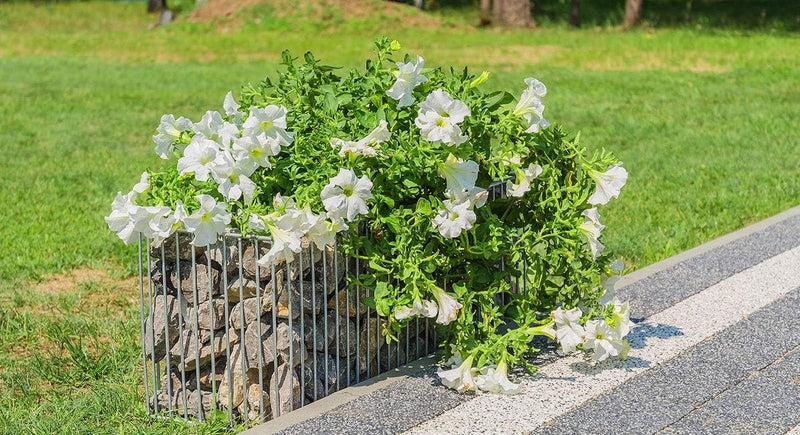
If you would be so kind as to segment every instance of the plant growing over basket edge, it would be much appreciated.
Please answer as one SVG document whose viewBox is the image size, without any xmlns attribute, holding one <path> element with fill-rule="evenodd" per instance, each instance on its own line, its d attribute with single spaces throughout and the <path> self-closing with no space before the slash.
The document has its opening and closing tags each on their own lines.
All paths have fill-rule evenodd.
<svg viewBox="0 0 800 435">
<path fill-rule="evenodd" d="M 403 325 L 416 316 L 436 317 L 448 369 L 439 371 L 444 385 L 462 391 L 517 392 L 520 386 L 507 380 L 508 368 L 518 366 L 534 369 L 525 358 L 539 351 L 530 343 L 538 335 L 557 341 L 564 352 L 590 351 L 596 360 L 627 355 L 626 335 L 632 327 L 627 305 L 614 298 L 613 287 L 623 266 L 602 252 L 600 218 L 597 207 L 618 196 L 628 174 L 610 152 L 590 154 L 558 126 L 543 119 L 545 85 L 534 78 L 526 79 L 519 98 L 505 91 L 487 93 L 479 90 L 490 74 L 425 68 L 423 58 L 407 56 L 397 63 L 393 55 L 401 45 L 384 37 L 376 42 L 376 59 L 367 60 L 364 71 L 351 70 L 342 75 L 307 52 L 301 63 L 287 52 L 282 53 L 283 73 L 242 89 L 237 103 L 229 92 L 220 111 L 207 111 L 198 123 L 164 114 L 154 139 L 157 155 L 178 161 L 163 172 L 146 172 L 128 195 L 117 194 L 106 222 L 128 244 L 143 235 L 157 245 L 179 228 L 194 234 L 193 245 L 212 245 L 225 230 L 272 236 L 272 247 L 259 263 L 292 262 L 305 238 L 321 250 L 337 241 L 341 253 L 364 260 L 367 269 L 349 283 L 372 290 L 365 302 L 387 319 L 381 330 L 387 341 L 396 340 Z M 499 185 L 507 194 L 489 201 L 488 189 Z"/>
</svg>

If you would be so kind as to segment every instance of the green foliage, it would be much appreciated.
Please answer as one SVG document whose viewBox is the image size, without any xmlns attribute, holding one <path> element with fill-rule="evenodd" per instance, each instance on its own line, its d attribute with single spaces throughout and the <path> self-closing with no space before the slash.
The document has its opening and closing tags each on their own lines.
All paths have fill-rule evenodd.
<svg viewBox="0 0 800 435">
<path fill-rule="evenodd" d="M 589 196 L 596 188 L 587 171 L 602 172 L 617 162 L 611 154 L 599 151 L 591 155 L 557 125 L 536 134 L 528 133 L 515 97 L 506 91 L 485 92 L 480 89 L 489 74 L 475 76 L 464 70 L 436 68 L 424 71 L 427 81 L 413 89 L 416 103 L 439 88 L 466 104 L 471 113 L 459 126 L 469 139 L 461 145 L 425 141 L 416 125 L 418 104 L 402 108 L 385 93 L 396 80 L 394 63 L 413 59 L 393 55 L 399 44 L 383 38 L 376 42 L 376 58 L 367 60 L 363 71 L 352 69 L 339 73 L 338 68 L 323 64 L 308 51 L 300 61 L 285 50 L 281 57 L 285 71 L 243 89 L 239 98 L 242 108 L 274 105 L 288 107 L 288 131 L 294 132 L 294 142 L 271 160 L 272 168 L 259 168 L 252 177 L 258 187 L 252 201 L 228 200 L 216 191 L 216 183 L 196 181 L 193 174 L 179 175 L 174 169 L 150 174 L 150 192 L 138 200 L 139 205 L 167 205 L 174 208 L 179 199 L 191 214 L 199 205 L 191 197 L 207 193 L 228 204 L 235 226 L 242 234 L 255 231 L 249 225 L 249 215 L 283 214 L 283 206 L 272 201 L 277 195 L 293 198 L 300 209 L 324 212 L 320 191 L 343 168 L 356 168 L 358 176 L 367 176 L 373 183 L 368 213 L 362 218 L 362 225 L 352 224 L 339 246 L 344 254 L 365 260 L 368 269 L 351 283 L 375 295 L 365 302 L 389 318 L 383 329 L 387 341 L 397 340 L 396 332 L 407 322 L 392 315 L 398 309 L 425 300 L 436 300 L 442 288 L 454 289 L 463 308 L 456 322 L 441 328 L 447 350 L 452 345 L 479 361 L 519 363 L 532 349 L 528 344 L 539 331 L 531 328 L 550 320 L 540 316 L 560 306 L 595 306 L 602 280 L 609 272 L 607 255 L 594 260 L 581 227 Z M 523 169 L 538 164 L 543 170 L 523 196 L 494 199 L 475 210 L 477 221 L 455 239 L 441 236 L 431 222 L 444 207 L 446 184 L 440 172 L 449 156 L 479 163 L 477 186 L 490 190 L 524 179 Z M 387 121 L 392 138 L 381 145 L 377 156 L 342 155 L 330 145 L 333 137 L 355 140 L 366 136 L 381 121 Z M 176 143 L 188 144 L 193 133 L 185 131 Z M 512 288 L 510 281 L 521 283 L 528 291 Z"/>
</svg>

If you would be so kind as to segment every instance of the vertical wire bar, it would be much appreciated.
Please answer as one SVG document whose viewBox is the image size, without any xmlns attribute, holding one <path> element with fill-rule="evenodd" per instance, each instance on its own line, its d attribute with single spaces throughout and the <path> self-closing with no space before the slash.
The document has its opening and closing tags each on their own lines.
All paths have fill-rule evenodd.
<svg viewBox="0 0 800 435">
<path fill-rule="evenodd" d="M 351 312 L 350 301 L 350 285 L 346 285 L 345 290 L 346 308 L 345 310 L 347 314 L 346 321 L 346 361 L 347 359 L 346 366 L 347 375 L 346 380 L 347 380 L 346 385 L 348 388 L 351 384 L 350 370 L 351 364 L 351 359 L 349 354 L 350 350 L 350 322 L 349 317 Z M 349 276 L 349 269 L 350 263 L 349 258 L 345 258 L 345 276 Z"/>
<path fill-rule="evenodd" d="M 289 391 L 293 396 L 293 373 L 294 369 L 293 352 L 293 336 L 294 332 L 293 325 L 293 306 L 292 301 L 293 297 L 292 288 L 292 283 L 293 279 L 291 275 L 290 263 L 286 260 L 285 264 L 286 270 L 286 289 L 288 309 L 288 355 L 289 369 L 288 373 L 289 387 Z M 291 397 L 289 401 L 289 411 L 293 411 L 294 397 Z"/>
<path fill-rule="evenodd" d="M 280 416 L 280 399 L 278 361 L 278 349 L 277 308 L 277 279 L 275 267 L 275 260 L 271 259 L 270 265 L 271 269 L 271 281 L 272 287 L 271 291 L 272 303 L 272 322 L 273 344 L 273 371 L 275 379 L 275 396 L 276 404 L 275 408 L 276 412 L 272 414 L 273 419 Z"/>
<path fill-rule="evenodd" d="M 247 381 L 247 364 L 245 351 L 246 347 L 245 342 L 245 326 L 244 285 L 242 249 L 242 240 L 241 236 L 237 236 L 236 240 L 238 252 L 239 290 L 240 323 L 240 361 L 242 370 L 243 410 L 243 419 L 246 423 L 249 419 L 248 412 L 248 403 L 249 395 Z M 259 306 L 256 310 L 260 310 Z"/>
<path fill-rule="evenodd" d="M 182 303 L 183 298 L 181 286 L 179 238 L 178 233 L 175 233 L 176 265 L 176 281 L 178 304 L 179 343 L 180 351 L 181 388 L 183 403 L 183 414 L 184 418 L 188 418 L 188 405 L 186 383 L 186 373 L 184 338 L 184 329 Z M 199 348 L 196 356 L 199 357 Z"/>
<path fill-rule="evenodd" d="M 419 338 L 421 334 L 420 333 L 420 325 L 419 318 L 417 318 L 416 321 L 416 327 L 414 339 L 415 347 L 415 351 L 414 358 L 420 358 L 420 353 Z"/>
<path fill-rule="evenodd" d="M 216 410 L 217 406 L 216 372 L 216 364 L 215 355 L 217 351 L 215 341 L 215 317 L 217 301 L 214 300 L 212 281 L 211 264 L 211 259 L 207 252 L 206 254 L 207 262 L 207 274 L 208 296 L 209 315 L 211 334 L 211 368 L 211 380 L 212 392 L 211 411 Z M 223 258 L 227 254 L 223 252 Z"/>
<path fill-rule="evenodd" d="M 305 405 L 305 359 L 306 355 L 304 343 L 305 330 L 304 326 L 304 288 L 303 277 L 304 273 L 303 262 L 303 251 L 302 248 L 299 257 L 299 291 L 300 313 L 300 328 L 301 346 L 300 379 L 300 395 L 301 407 Z M 313 249 L 309 240 L 309 251 Z"/>
<path fill-rule="evenodd" d="M 310 251 L 311 259 L 310 257 L 311 265 L 311 276 L 312 288 L 314 293 L 314 297 L 312 297 L 312 338 L 313 346 L 313 375 L 314 383 L 313 381 L 314 393 L 314 401 L 318 400 L 318 390 L 317 386 L 318 382 L 317 357 L 317 317 L 316 294 L 317 290 L 316 283 L 316 265 L 314 257 L 314 250 L 313 247 Z"/>
<path fill-rule="evenodd" d="M 233 406 L 233 384 L 232 380 L 233 374 L 233 370 L 231 358 L 230 337 L 229 303 L 228 290 L 227 267 L 227 257 L 228 251 L 227 246 L 226 235 L 223 234 L 221 238 L 222 244 L 222 267 L 223 283 L 222 290 L 224 301 L 224 332 L 226 360 L 226 371 L 228 372 L 227 381 L 227 410 L 229 420 L 232 420 Z M 240 342 L 242 341 L 244 337 L 240 337 Z M 209 281 L 209 287 L 211 287 L 211 281 Z"/>
<path fill-rule="evenodd" d="M 356 293 L 355 310 L 356 315 L 355 319 L 356 323 L 355 328 L 356 334 L 356 354 L 355 358 L 356 374 L 356 383 L 360 383 L 361 376 L 360 353 L 361 340 L 360 339 L 361 335 L 360 322 L 361 315 L 360 311 L 361 287 L 357 285 L 355 289 Z M 359 261 L 357 257 L 356 262 L 356 280 L 358 283 L 359 265 Z M 356 256 L 359 256 L 359 251 L 356 251 Z"/>
<path fill-rule="evenodd" d="M 149 415 L 151 410 L 148 388 L 148 375 L 145 346 L 146 348 L 146 323 L 144 315 L 144 288 L 142 262 L 142 235 L 140 232 L 138 239 L 138 261 L 139 283 L 140 307 L 140 324 L 142 354 L 144 394 L 146 401 L 147 411 Z"/>
<path fill-rule="evenodd" d="M 369 307 L 366 312 L 366 335 L 365 333 L 366 340 L 366 344 L 365 342 L 366 347 L 365 351 L 366 359 L 366 372 L 365 379 L 368 379 L 372 377 L 371 368 L 370 343 L 370 311 Z"/>
<path fill-rule="evenodd" d="M 400 366 L 400 360 L 401 362 L 400 353 L 400 337 L 398 337 L 398 340 L 396 344 L 396 358 L 395 356 L 396 364 L 396 368 Z M 394 280 L 394 285 L 397 286 L 398 282 L 397 280 Z M 387 354 L 387 360 L 388 362 L 388 357 L 391 355 Z M 407 326 L 405 329 L 407 335 Z"/>
<path fill-rule="evenodd" d="M 407 364 L 409 360 L 409 342 L 410 338 L 409 335 L 410 322 L 409 322 L 406 327 L 404 333 L 405 331 L 405 356 L 404 363 Z M 398 355 L 399 357 L 399 353 L 398 351 Z"/>
<path fill-rule="evenodd" d="M 155 357 L 155 309 L 155 297 L 152 279 L 152 269 L 150 251 L 150 243 L 149 239 L 146 239 L 147 253 L 146 251 L 147 264 L 148 286 L 148 290 L 149 310 L 148 317 L 152 317 L 153 320 L 150 323 L 150 342 L 152 370 L 151 372 L 152 378 L 153 396 L 154 400 L 153 409 L 154 414 L 158 412 L 158 399 L 157 376 L 158 369 Z"/>
<path fill-rule="evenodd" d="M 336 391 L 341 389 L 340 381 L 341 381 L 340 359 L 341 347 L 340 343 L 341 335 L 340 321 L 341 313 L 339 295 L 340 297 L 337 253 L 338 255 L 338 241 L 334 239 L 333 262 L 334 269 L 333 274 L 334 279 L 335 297 L 336 329 Z"/>
<path fill-rule="evenodd" d="M 263 354 L 264 348 L 263 339 L 261 307 L 262 307 L 261 295 L 260 266 L 255 262 L 256 303 L 258 310 L 258 317 L 256 324 L 258 339 L 258 344 L 257 348 L 258 356 L 259 399 L 259 422 L 263 424 L 265 415 L 264 404 L 263 371 Z M 254 261 L 259 254 L 258 238 L 254 238 L 252 244 L 254 251 Z M 241 269 L 244 267 L 240 258 L 239 264 Z"/>
<path fill-rule="evenodd" d="M 328 286 L 326 250 L 323 250 L 322 255 L 324 291 L 325 295 L 323 307 L 324 329 L 324 368 L 325 378 L 324 382 L 325 392 L 324 396 L 328 395 L 330 391 L 328 383 L 329 379 L 329 346 L 328 315 L 328 297 L 329 291 Z"/>
<path fill-rule="evenodd" d="M 164 303 L 165 310 L 164 311 L 165 323 L 164 327 L 165 337 L 165 354 L 166 368 L 165 373 L 167 377 L 168 412 L 172 414 L 172 389 L 171 374 L 170 353 L 169 322 L 167 298 L 167 283 L 166 272 L 165 249 L 162 242 L 161 249 L 161 266 Z"/>
<path fill-rule="evenodd" d="M 195 247 L 191 245 L 191 261 L 192 285 L 194 313 L 193 331 L 195 340 L 195 367 L 196 389 L 198 398 L 197 402 L 197 416 L 201 421 L 204 420 L 202 405 L 202 395 L 200 381 L 200 351 L 199 328 L 199 301 L 197 283 L 197 268 Z M 214 353 L 213 338 L 211 344 L 212 348 L 211 352 Z"/>
</svg>

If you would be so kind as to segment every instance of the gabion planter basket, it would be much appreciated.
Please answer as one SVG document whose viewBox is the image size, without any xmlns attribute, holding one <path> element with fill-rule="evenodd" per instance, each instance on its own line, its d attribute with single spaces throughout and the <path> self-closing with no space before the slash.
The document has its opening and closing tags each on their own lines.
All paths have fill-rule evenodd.
<svg viewBox="0 0 800 435">
<path fill-rule="evenodd" d="M 322 252 L 306 244 L 294 261 L 258 266 L 256 260 L 270 249 L 270 240 L 266 237 L 227 235 L 210 247 L 193 247 L 189 233 L 176 233 L 157 247 L 150 247 L 150 241 L 142 238 L 139 246 L 142 352 L 145 391 L 149 413 L 165 413 L 202 419 L 212 410 L 222 410 L 232 419 L 265 421 L 296 409 L 334 392 L 429 354 L 435 349 L 435 335 L 429 319 L 415 319 L 403 332 L 398 343 L 387 344 L 380 331 L 381 318 L 361 300 L 371 294 L 364 288 L 348 286 L 347 276 L 358 277 L 360 266 L 358 259 L 343 257 L 333 246 Z"/>
</svg>

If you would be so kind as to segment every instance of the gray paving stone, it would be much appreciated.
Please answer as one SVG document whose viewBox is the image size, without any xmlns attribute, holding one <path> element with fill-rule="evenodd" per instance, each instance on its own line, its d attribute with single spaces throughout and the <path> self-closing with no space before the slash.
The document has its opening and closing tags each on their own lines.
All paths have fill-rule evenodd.
<svg viewBox="0 0 800 435">
<path fill-rule="evenodd" d="M 779 222 L 763 230 L 733 241 L 729 243 L 654 274 L 618 290 L 619 298 L 629 301 L 633 318 L 644 318 L 661 311 L 690 296 L 699 292 L 733 275 L 776 255 L 800 245 L 800 216 L 795 216 Z"/>
<path fill-rule="evenodd" d="M 723 392 L 745 380 L 751 373 L 769 365 L 800 344 L 800 317 L 796 314 L 800 303 L 800 287 L 782 298 L 715 336 L 701 343 L 666 363 L 646 371 L 607 393 L 599 396 L 537 429 L 532 433 L 590 433 L 594 434 L 615 433 L 653 433 L 674 423 Z M 776 407 L 775 412 L 783 416 L 798 415 L 797 408 Z M 750 399 L 744 396 L 737 396 L 744 401 L 739 406 L 752 406 L 765 398 L 754 396 Z"/>
<path fill-rule="evenodd" d="M 284 434 L 393 434 L 403 431 L 440 414 L 470 399 L 470 395 L 459 394 L 441 387 L 434 368 L 430 368 L 414 376 L 393 383 L 386 387 L 360 397 L 320 416 L 297 424 L 279 433 Z"/>
<path fill-rule="evenodd" d="M 734 387 L 724 392 L 665 429 L 663 433 L 688 434 L 735 433 L 760 434 L 783 434 L 800 423 L 800 347 L 795 347 L 791 352 L 769 366 L 752 375 Z"/>
</svg>

